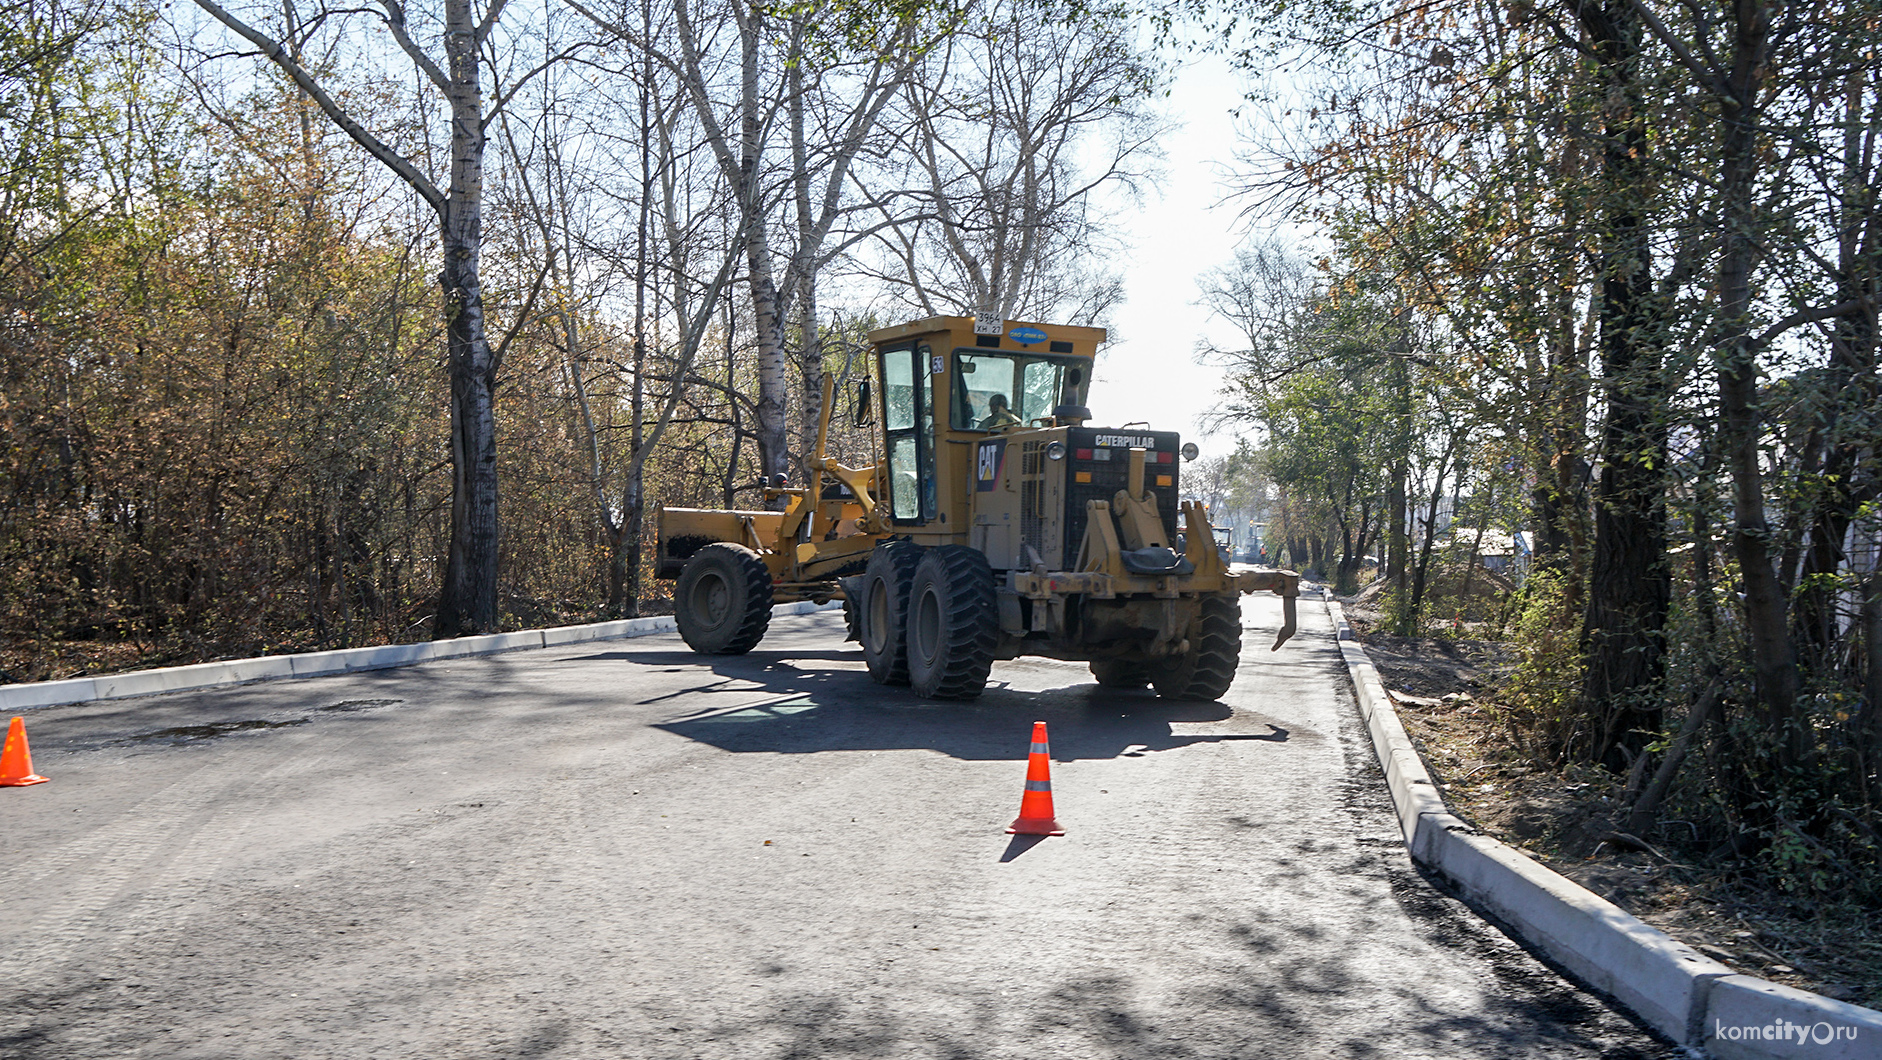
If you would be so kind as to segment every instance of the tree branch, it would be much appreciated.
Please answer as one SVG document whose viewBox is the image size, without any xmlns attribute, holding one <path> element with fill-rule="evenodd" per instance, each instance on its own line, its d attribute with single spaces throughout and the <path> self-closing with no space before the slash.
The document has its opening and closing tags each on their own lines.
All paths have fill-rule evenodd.
<svg viewBox="0 0 1882 1060">
<path fill-rule="evenodd" d="M 314 79 L 303 67 L 288 55 L 282 45 L 250 26 L 211 0 L 195 0 L 198 6 L 236 33 L 259 48 L 265 56 L 283 70 L 322 110 L 343 131 L 370 154 L 391 169 L 427 202 L 442 218 L 447 209 L 447 197 L 407 159 L 396 152 L 353 119 Z"/>
<path fill-rule="evenodd" d="M 507 104 L 534 78 L 548 70 L 555 65 L 577 55 L 581 50 L 599 46 L 598 42 L 590 41 L 583 41 L 564 49 L 526 72 L 496 99 L 481 123 L 484 128 L 488 128 L 490 121 L 507 108 Z"/>
<path fill-rule="evenodd" d="M 514 323 L 502 338 L 493 353 L 491 371 L 493 375 L 499 370 L 509 347 L 517 334 L 533 321 L 533 310 L 553 263 L 553 249 L 544 255 L 544 262 L 533 283 L 525 302 Z"/>
<path fill-rule="evenodd" d="M 1723 91 L 1722 79 L 1716 70 L 1709 67 L 1691 52 L 1684 41 L 1674 34 L 1642 0 L 1632 0 L 1632 6 L 1647 27 L 1702 84 L 1716 93 Z"/>
<path fill-rule="evenodd" d="M 1762 350 L 1785 333 L 1802 325 L 1836 317 L 1862 306 L 1861 300 L 1851 299 L 1834 305 L 1803 309 L 1775 323 L 1753 341 L 1753 350 Z"/>
<path fill-rule="evenodd" d="M 412 40 L 407 31 L 405 10 L 399 0 L 380 0 L 384 10 L 384 19 L 391 31 L 395 40 L 413 62 L 440 91 L 449 91 L 449 80 L 441 68 Z"/>
<path fill-rule="evenodd" d="M 508 0 L 494 0 L 484 18 L 479 22 L 474 31 L 474 40 L 479 44 L 485 41 L 497 22 Z"/>
</svg>

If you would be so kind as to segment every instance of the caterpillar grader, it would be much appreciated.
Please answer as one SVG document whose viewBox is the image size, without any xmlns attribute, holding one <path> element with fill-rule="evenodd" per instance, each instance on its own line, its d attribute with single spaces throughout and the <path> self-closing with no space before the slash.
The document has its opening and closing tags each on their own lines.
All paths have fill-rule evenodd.
<svg viewBox="0 0 1882 1060">
<path fill-rule="evenodd" d="M 689 647 L 708 654 L 743 654 L 761 641 L 775 602 L 840 599 L 872 679 L 936 699 L 968 699 L 982 693 L 994 661 L 1030 655 L 1085 662 L 1102 686 L 1154 689 L 1162 698 L 1220 699 L 1233 681 L 1241 649 L 1240 594 L 1271 590 L 1283 599 L 1283 622 L 1273 646 L 1277 650 L 1295 631 L 1299 575 L 1279 570 L 1231 571 L 1201 503 L 1179 500 L 1180 465 L 1198 455 L 1176 432 L 1090 426 L 1086 397 L 1104 329 L 939 316 L 870 332 L 873 381 L 858 385 L 858 426 L 873 425 L 877 463 L 854 469 L 826 456 L 832 392 L 827 379 L 810 479 L 801 489 L 767 481 L 766 500 L 784 502 L 782 510 L 740 511 L 663 508 L 658 517 L 657 576 L 675 579 L 676 624 Z"/>
</svg>

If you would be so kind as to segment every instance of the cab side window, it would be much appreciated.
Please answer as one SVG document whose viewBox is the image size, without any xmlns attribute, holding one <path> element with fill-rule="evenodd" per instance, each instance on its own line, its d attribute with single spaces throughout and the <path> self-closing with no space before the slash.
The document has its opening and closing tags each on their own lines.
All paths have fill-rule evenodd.
<svg viewBox="0 0 1882 1060">
<path fill-rule="evenodd" d="M 933 473 L 933 399 L 928 375 L 929 347 L 921 346 L 886 350 L 883 354 L 883 392 L 889 487 L 889 514 L 892 521 L 902 523 L 921 523 L 932 517 L 934 505 Z"/>
</svg>

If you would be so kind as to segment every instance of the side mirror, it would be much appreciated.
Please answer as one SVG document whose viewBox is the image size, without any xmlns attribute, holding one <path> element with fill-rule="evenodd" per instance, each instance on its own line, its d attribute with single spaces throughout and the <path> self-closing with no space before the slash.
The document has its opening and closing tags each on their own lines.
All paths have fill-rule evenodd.
<svg viewBox="0 0 1882 1060">
<path fill-rule="evenodd" d="M 869 380 L 865 378 L 858 382 L 855 411 L 854 425 L 858 427 L 869 426 L 873 421 L 872 408 L 870 403 L 871 389 Z"/>
</svg>

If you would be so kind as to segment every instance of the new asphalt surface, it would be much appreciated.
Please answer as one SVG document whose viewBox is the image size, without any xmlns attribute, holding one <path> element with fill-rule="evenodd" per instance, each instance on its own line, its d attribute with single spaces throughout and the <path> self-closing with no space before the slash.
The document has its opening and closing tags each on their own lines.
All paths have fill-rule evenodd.
<svg viewBox="0 0 1882 1060">
<path fill-rule="evenodd" d="M 1302 634 L 1270 655 L 1279 601 L 1248 597 L 1242 670 L 1224 702 L 1186 705 L 1098 688 L 1082 665 L 1035 659 L 996 663 L 988 692 L 973 704 L 934 703 L 870 682 L 836 612 L 777 618 L 757 651 L 734 659 L 695 656 L 672 634 L 341 676 L 40 709 L 26 715 L 37 768 L 50 783 L 0 792 L 0 1057 L 457 1058 L 918 1058 L 1673 1057 L 1673 1048 L 1535 959 L 1419 873 L 1407 857 L 1324 614 L 1302 606 Z M 1061 838 L 1012 838 L 1032 721 L 1048 722 Z"/>
</svg>

